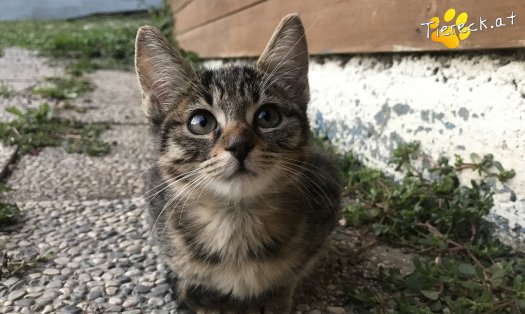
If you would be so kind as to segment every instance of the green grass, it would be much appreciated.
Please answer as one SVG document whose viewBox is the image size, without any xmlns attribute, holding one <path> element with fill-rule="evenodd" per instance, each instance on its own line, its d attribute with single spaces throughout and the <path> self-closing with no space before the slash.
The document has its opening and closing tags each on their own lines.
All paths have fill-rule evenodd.
<svg viewBox="0 0 525 314">
<path fill-rule="evenodd" d="M 490 225 L 483 219 L 494 205 L 490 180 L 505 182 L 515 176 L 515 171 L 506 169 L 489 154 L 482 157 L 473 154 L 470 162 L 465 162 L 462 157 L 456 155 L 453 162 L 442 156 L 429 168 L 419 170 L 412 164 L 420 158 L 419 143 L 410 143 L 397 147 L 391 161 L 403 175 L 403 180 L 396 182 L 379 170 L 363 166 L 358 160 L 350 155 L 341 157 L 346 177 L 345 195 L 348 201 L 344 213 L 348 225 L 394 246 L 402 247 L 414 254 L 414 272 L 402 276 L 399 269 L 380 269 L 377 278 L 363 278 L 373 282 L 374 289 L 348 284 L 346 291 L 349 302 L 355 305 L 359 313 L 525 313 L 525 256 L 512 250 L 493 237 Z M 476 171 L 480 178 L 461 185 L 460 175 L 465 171 Z"/>
<path fill-rule="evenodd" d="M 102 141 L 99 137 L 103 132 L 109 128 L 109 124 L 105 123 L 85 123 L 73 120 L 67 120 L 56 116 L 54 112 L 47 104 L 44 104 L 34 109 L 28 109 L 24 112 L 12 107 L 5 110 L 16 116 L 15 119 L 9 122 L 0 122 L 0 141 L 7 145 L 17 145 L 20 153 L 24 154 L 31 153 L 36 154 L 40 148 L 51 146 L 52 147 L 63 146 L 68 153 L 84 153 L 93 156 L 101 156 L 110 152 L 110 144 Z"/>
<path fill-rule="evenodd" d="M 45 97 L 60 100 L 73 99 L 82 94 L 93 90 L 93 86 L 88 80 L 75 76 L 68 76 L 64 77 L 49 77 L 47 78 L 32 90 L 33 93 L 41 95 Z"/>
<path fill-rule="evenodd" d="M 2 193 L 11 191 L 11 188 L 0 182 L 0 228 L 7 226 L 13 225 L 19 222 L 23 216 L 20 210 L 16 204 L 8 203 L 1 201 L 1 195 Z"/>
<path fill-rule="evenodd" d="M 3 82 L 0 82 L 0 97 L 3 98 L 8 98 L 10 97 L 15 93 L 9 88 L 10 87 Z"/>
<path fill-rule="evenodd" d="M 93 17 L 75 20 L 35 21 L 12 21 L 0 22 L 0 50 L 7 47 L 16 46 L 40 51 L 44 55 L 60 59 L 68 60 L 68 68 L 71 74 L 78 75 L 101 68 L 131 69 L 133 65 L 134 51 L 134 42 L 137 29 L 142 25 L 148 24 L 156 26 L 162 31 L 167 38 L 172 39 L 172 30 L 173 22 L 171 12 L 168 5 L 166 8 L 151 13 L 146 16 L 113 16 Z M 185 53 L 191 59 L 195 59 L 195 54 Z"/>
</svg>

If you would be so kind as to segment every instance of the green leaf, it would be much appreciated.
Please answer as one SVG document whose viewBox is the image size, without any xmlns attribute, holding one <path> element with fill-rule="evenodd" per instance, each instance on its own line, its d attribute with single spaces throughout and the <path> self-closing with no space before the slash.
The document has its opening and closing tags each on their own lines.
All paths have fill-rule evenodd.
<svg viewBox="0 0 525 314">
<path fill-rule="evenodd" d="M 429 290 L 421 290 L 421 293 L 427 298 L 433 301 L 439 299 L 440 293 L 439 291 Z"/>
<path fill-rule="evenodd" d="M 524 310 L 525 312 L 525 299 L 518 299 L 517 302 L 518 306 L 520 310 Z"/>
<path fill-rule="evenodd" d="M 462 263 L 458 265 L 458 272 L 464 275 L 471 276 L 475 276 L 476 274 L 476 269 L 474 265 L 465 263 Z"/>
<path fill-rule="evenodd" d="M 23 117 L 23 114 L 18 108 L 14 107 L 9 107 L 5 108 L 5 111 L 12 114 L 17 116 L 19 117 Z"/>
</svg>

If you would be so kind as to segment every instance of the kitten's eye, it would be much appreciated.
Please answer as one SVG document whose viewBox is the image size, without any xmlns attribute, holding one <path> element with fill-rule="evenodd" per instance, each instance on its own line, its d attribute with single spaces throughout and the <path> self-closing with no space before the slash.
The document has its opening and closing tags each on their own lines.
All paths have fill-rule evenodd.
<svg viewBox="0 0 525 314">
<path fill-rule="evenodd" d="M 197 135 L 204 135 L 209 133 L 215 129 L 217 125 L 216 119 L 210 112 L 206 111 L 199 111 L 189 118 L 188 125 L 188 129 L 193 133 Z"/>
<path fill-rule="evenodd" d="M 258 127 L 263 128 L 272 128 L 277 126 L 281 123 L 282 117 L 275 107 L 271 105 L 264 105 L 255 113 L 255 123 Z"/>
</svg>

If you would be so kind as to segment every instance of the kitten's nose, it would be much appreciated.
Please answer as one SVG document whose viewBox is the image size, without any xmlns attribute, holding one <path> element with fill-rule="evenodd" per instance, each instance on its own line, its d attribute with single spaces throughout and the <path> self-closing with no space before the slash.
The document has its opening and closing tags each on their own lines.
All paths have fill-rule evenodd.
<svg viewBox="0 0 525 314">
<path fill-rule="evenodd" d="M 235 158 L 241 162 L 245 159 L 248 154 L 254 147 L 255 146 L 253 142 L 250 138 L 243 136 L 241 137 L 237 137 L 231 138 L 225 150 L 229 151 Z"/>
</svg>

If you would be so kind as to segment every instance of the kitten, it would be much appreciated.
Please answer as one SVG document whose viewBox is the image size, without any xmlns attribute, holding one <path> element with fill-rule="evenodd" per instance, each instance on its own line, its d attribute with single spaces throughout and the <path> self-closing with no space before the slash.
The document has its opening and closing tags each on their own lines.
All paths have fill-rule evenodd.
<svg viewBox="0 0 525 314">
<path fill-rule="evenodd" d="M 292 13 L 282 20 L 255 66 L 228 66 L 215 70 L 203 69 L 196 72 L 153 26 L 140 27 L 137 35 L 135 64 L 142 92 L 144 108 L 158 142 L 159 160 L 151 174 L 150 213 L 156 237 L 170 267 L 177 276 L 177 300 L 199 313 L 288 313 L 291 309 L 293 292 L 299 280 L 312 268 L 336 223 L 339 211 L 340 186 L 336 166 L 309 146 L 309 126 L 306 112 L 309 98 L 307 45 L 303 26 L 298 16 Z"/>
</svg>

